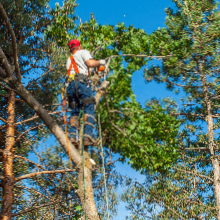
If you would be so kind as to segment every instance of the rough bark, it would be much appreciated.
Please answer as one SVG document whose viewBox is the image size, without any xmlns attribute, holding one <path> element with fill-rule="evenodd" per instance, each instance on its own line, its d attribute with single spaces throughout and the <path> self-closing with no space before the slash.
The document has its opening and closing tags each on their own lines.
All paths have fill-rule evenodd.
<svg viewBox="0 0 220 220">
<path fill-rule="evenodd" d="M 15 101 L 15 93 L 12 91 L 10 91 L 8 101 L 8 107 L 7 111 L 8 115 L 7 123 L 6 136 L 6 140 L 5 149 L 3 154 L 4 168 L 4 179 L 2 180 L 3 196 L 2 204 L 1 217 L 2 220 L 9 220 L 12 218 L 12 214 L 13 194 L 14 179 L 13 170 L 13 159 L 12 148 L 14 144 L 15 139 L 14 136 L 14 125 L 15 111 L 14 107 Z"/>
<path fill-rule="evenodd" d="M 220 176 L 219 161 L 218 157 L 215 155 L 215 151 L 214 132 L 213 119 L 212 112 L 212 108 L 210 99 L 208 94 L 208 90 L 206 76 L 204 75 L 203 74 L 202 79 L 204 95 L 204 100 L 206 105 L 207 115 L 206 119 L 208 128 L 208 145 L 210 153 L 210 157 L 213 169 L 214 179 L 213 189 L 214 188 L 215 201 L 217 210 L 217 219 L 220 220 L 220 184 L 219 180 Z"/>
<path fill-rule="evenodd" d="M 83 220 L 85 220 L 85 214 L 86 214 L 87 220 L 99 220 L 99 218 L 96 206 L 94 199 L 93 193 L 92 182 L 92 164 L 91 164 L 89 155 L 87 151 L 87 146 L 86 149 L 84 147 L 84 168 L 82 164 L 77 171 L 78 177 L 78 182 L 79 188 L 76 192 L 78 195 L 80 199 L 84 215 L 83 216 Z M 80 144 L 79 151 L 81 155 L 83 155 L 82 152 L 83 147 L 82 143 L 82 139 L 80 140 Z M 81 126 L 80 133 L 80 137 L 84 136 L 83 135 L 83 126 Z M 84 177 L 85 175 L 85 193 L 84 190 Z M 84 169 L 84 175 L 83 173 L 83 167 Z M 86 207 L 86 213 L 85 211 L 85 205 Z M 86 198 L 86 202 L 85 204 L 85 200 Z"/>
<path fill-rule="evenodd" d="M 67 147 L 66 136 L 64 132 L 43 107 L 24 87 L 21 83 L 13 81 L 8 82 L 11 88 L 13 88 L 20 97 L 22 99 L 33 109 L 44 122 L 50 130 L 55 136 L 67 153 L 68 153 Z M 92 166 L 89 156 L 87 152 L 85 152 L 85 164 L 86 196 L 86 200 L 87 206 L 86 210 L 87 214 L 87 220 L 99 220 L 99 218 L 95 203 L 93 194 L 92 181 Z M 79 191 L 77 192 L 80 198 L 83 209 L 84 209 L 84 201 L 83 180 L 83 175 L 82 160 L 81 156 L 74 146 L 69 142 L 70 148 L 69 149 L 71 158 L 77 169 L 78 169 Z M 108 85 L 108 82 L 105 82 L 102 91 L 101 89 L 96 98 L 96 107 L 101 97 L 104 93 Z"/>
<path fill-rule="evenodd" d="M 99 102 L 102 96 L 104 95 L 109 84 L 109 81 L 103 81 L 102 85 L 101 85 L 99 90 L 98 91 L 95 96 L 95 108 L 97 108 Z"/>
<path fill-rule="evenodd" d="M 85 187 L 86 207 L 86 212 L 87 220 L 99 220 L 99 218 L 96 206 L 94 199 L 93 193 L 92 182 L 92 165 L 89 157 L 88 152 L 84 151 L 85 163 L 84 169 L 85 181 Z M 78 173 L 78 180 L 79 188 L 77 191 L 77 193 L 80 198 L 82 208 L 84 212 L 83 220 L 84 218 L 85 220 L 85 208 L 84 193 L 84 189 L 83 170 L 83 166 L 80 166 L 80 167 L 77 173 Z"/>
</svg>

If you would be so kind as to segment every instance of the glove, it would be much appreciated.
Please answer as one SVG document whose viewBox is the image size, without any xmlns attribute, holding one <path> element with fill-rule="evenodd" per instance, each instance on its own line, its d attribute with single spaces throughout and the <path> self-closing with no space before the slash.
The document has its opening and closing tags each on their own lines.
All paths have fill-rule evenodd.
<svg viewBox="0 0 220 220">
<path fill-rule="evenodd" d="M 104 59 L 100 59 L 102 60 L 98 60 L 100 61 L 100 65 L 105 65 L 105 63 L 106 63 Z"/>
</svg>

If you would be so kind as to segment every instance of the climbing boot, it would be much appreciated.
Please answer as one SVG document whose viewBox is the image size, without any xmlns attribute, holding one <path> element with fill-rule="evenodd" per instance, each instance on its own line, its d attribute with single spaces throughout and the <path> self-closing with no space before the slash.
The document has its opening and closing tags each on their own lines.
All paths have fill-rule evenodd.
<svg viewBox="0 0 220 220">
<path fill-rule="evenodd" d="M 84 146 L 94 146 L 98 145 L 99 141 L 94 140 L 94 139 L 89 136 L 85 136 L 87 137 L 84 137 L 83 142 Z"/>
<path fill-rule="evenodd" d="M 78 145 L 78 143 L 76 139 L 77 138 L 71 137 L 69 139 L 73 145 Z"/>
<path fill-rule="evenodd" d="M 77 130 L 79 127 L 79 125 L 78 116 L 74 116 L 70 118 L 70 126 L 75 127 Z"/>
<path fill-rule="evenodd" d="M 90 138 L 86 137 L 84 137 L 83 141 L 83 145 L 86 146 L 93 146 L 94 144 L 93 140 L 92 142 Z"/>
</svg>

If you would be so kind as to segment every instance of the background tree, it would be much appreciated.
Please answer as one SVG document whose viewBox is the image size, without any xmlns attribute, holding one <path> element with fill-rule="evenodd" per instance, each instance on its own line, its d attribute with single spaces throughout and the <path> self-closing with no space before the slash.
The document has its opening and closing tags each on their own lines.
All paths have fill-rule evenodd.
<svg viewBox="0 0 220 220">
<path fill-rule="evenodd" d="M 220 193 L 219 182 L 219 94 L 219 12 L 217 2 L 206 0 L 202 1 L 186 0 L 187 1 L 174 0 L 176 7 L 175 11 L 170 8 L 166 9 L 166 28 L 159 29 L 149 36 L 150 40 L 149 49 L 152 55 L 173 55 L 162 60 L 161 65 L 157 64 L 151 65 L 145 72 L 145 78 L 147 82 L 155 81 L 159 83 L 165 83 L 168 90 L 173 90 L 181 96 L 180 100 L 176 102 L 168 98 L 164 99 L 164 107 L 169 115 L 175 116 L 182 121 L 182 125 L 180 130 L 179 147 L 180 157 L 177 164 L 171 167 L 170 172 L 163 174 L 158 174 L 149 178 L 153 178 L 150 185 L 146 180 L 147 188 L 138 186 L 135 193 L 128 191 L 125 195 L 124 199 L 128 201 L 128 193 L 131 192 L 134 196 L 138 194 L 148 203 L 152 205 L 158 205 L 163 208 L 155 216 L 158 218 L 179 219 L 186 219 L 190 218 L 197 219 L 220 219 L 220 214 L 219 193 Z M 139 213 L 138 218 L 142 219 L 141 212 L 143 207 L 140 199 L 134 208 L 138 206 Z M 142 194 L 145 190 L 150 193 L 147 198 Z M 131 201 L 129 201 L 129 208 L 131 208 Z"/>
</svg>

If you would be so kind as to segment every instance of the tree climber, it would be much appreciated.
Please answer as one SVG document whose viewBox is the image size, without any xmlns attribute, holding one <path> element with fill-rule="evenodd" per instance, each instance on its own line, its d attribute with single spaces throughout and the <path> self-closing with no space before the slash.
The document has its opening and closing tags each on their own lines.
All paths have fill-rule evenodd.
<svg viewBox="0 0 220 220">
<path fill-rule="evenodd" d="M 69 42 L 68 45 L 72 56 L 68 58 L 66 66 L 67 70 L 67 83 L 68 81 L 67 91 L 69 106 L 72 110 L 71 112 L 70 125 L 70 132 L 69 136 L 70 140 L 74 145 L 78 145 L 78 120 L 81 102 L 84 109 L 84 135 L 83 142 L 84 146 L 88 146 L 95 145 L 95 141 L 91 136 L 95 121 L 95 112 L 94 105 L 95 101 L 92 90 L 89 77 L 89 68 L 97 67 L 101 65 L 105 65 L 105 60 L 96 60 L 92 58 L 91 54 L 87 50 L 83 50 L 78 40 L 74 39 Z"/>
</svg>

